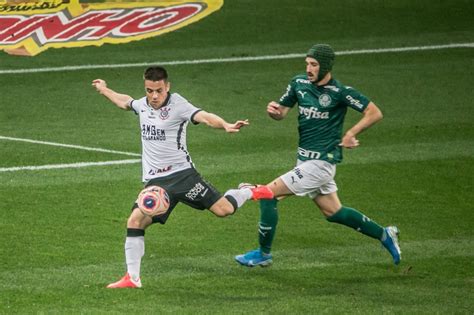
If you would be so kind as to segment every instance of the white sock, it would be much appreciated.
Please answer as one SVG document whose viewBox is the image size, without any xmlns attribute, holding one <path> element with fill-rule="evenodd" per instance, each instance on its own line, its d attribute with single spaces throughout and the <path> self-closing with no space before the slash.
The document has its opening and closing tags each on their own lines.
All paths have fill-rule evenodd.
<svg viewBox="0 0 474 315">
<path fill-rule="evenodd" d="M 250 188 L 243 188 L 241 189 L 231 189 L 227 191 L 224 195 L 229 195 L 233 197 L 237 202 L 238 208 L 239 208 L 248 200 L 252 198 L 252 192 Z"/>
<path fill-rule="evenodd" d="M 132 279 L 137 282 L 140 277 L 141 258 L 143 257 L 145 248 L 144 243 L 144 236 L 139 236 L 137 237 L 126 237 L 125 246 L 125 252 L 127 268 L 127 271 Z"/>
</svg>

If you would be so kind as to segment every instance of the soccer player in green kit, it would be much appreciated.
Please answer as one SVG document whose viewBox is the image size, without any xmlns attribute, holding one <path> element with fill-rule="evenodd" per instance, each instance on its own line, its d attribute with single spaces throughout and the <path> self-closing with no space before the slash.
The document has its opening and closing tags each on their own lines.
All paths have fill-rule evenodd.
<svg viewBox="0 0 474 315">
<path fill-rule="evenodd" d="M 260 200 L 259 248 L 235 257 L 236 261 L 242 265 L 250 267 L 257 266 L 269 266 L 272 262 L 271 248 L 278 221 L 277 202 L 288 195 L 309 196 L 319 208 L 328 221 L 345 225 L 381 242 L 391 255 L 395 264 L 400 263 L 401 253 L 398 242 L 398 228 L 394 226 L 383 227 L 367 217 L 358 210 L 342 205 L 337 194 L 337 186 L 334 180 L 336 164 L 342 161 L 342 148 L 352 149 L 360 144 L 355 136 L 382 119 L 383 115 L 378 107 L 365 96 L 353 88 L 344 85 L 334 79 L 331 73 L 336 55 L 330 45 L 318 44 L 309 49 L 306 58 L 306 73 L 293 78 L 279 102 L 270 102 L 267 107 L 267 113 L 274 120 L 284 119 L 293 107 L 298 104 L 299 143 L 297 164 L 294 169 L 279 177 L 267 185 L 273 192 L 275 199 Z M 342 135 L 344 119 L 348 108 L 353 108 L 364 115 L 359 121 Z"/>
</svg>

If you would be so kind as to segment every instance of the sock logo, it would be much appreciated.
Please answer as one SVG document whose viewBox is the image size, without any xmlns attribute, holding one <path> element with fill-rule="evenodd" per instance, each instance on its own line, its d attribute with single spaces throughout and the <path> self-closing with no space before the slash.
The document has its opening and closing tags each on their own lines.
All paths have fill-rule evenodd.
<svg viewBox="0 0 474 315">
<path fill-rule="evenodd" d="M 100 46 L 105 43 L 113 44 L 126 43 L 156 36 L 181 28 L 195 22 L 220 9 L 223 4 L 223 0 L 168 1 L 132 2 L 80 3 L 79 0 L 51 0 L 23 2 L 5 2 L 0 0 L 0 49 L 11 54 L 34 56 L 50 48 Z"/>
<path fill-rule="evenodd" d="M 264 237 L 266 237 L 267 233 L 271 231 L 272 229 L 272 227 L 270 226 L 265 226 L 261 224 L 259 224 L 259 230 L 258 228 L 259 234 L 260 234 Z"/>
</svg>

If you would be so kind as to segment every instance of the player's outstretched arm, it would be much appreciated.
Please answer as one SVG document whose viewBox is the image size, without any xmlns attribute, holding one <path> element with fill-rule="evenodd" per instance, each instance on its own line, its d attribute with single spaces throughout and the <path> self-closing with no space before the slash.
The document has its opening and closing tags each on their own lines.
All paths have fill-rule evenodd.
<svg viewBox="0 0 474 315">
<path fill-rule="evenodd" d="M 277 120 L 281 120 L 286 117 L 288 113 L 291 108 L 290 107 L 282 106 L 278 103 L 273 101 L 267 105 L 267 112 L 269 116 L 273 119 Z"/>
<path fill-rule="evenodd" d="M 232 133 L 239 132 L 242 127 L 249 125 L 248 120 L 239 120 L 234 123 L 228 123 L 222 118 L 215 114 L 203 111 L 199 111 L 194 117 L 194 121 L 199 123 L 203 123 L 213 128 L 223 129 L 227 132 Z"/>
<path fill-rule="evenodd" d="M 363 113 L 363 118 L 356 123 L 353 127 L 348 130 L 343 137 L 341 142 L 339 145 L 345 148 L 349 148 L 350 149 L 359 146 L 359 141 L 356 137 L 358 134 L 367 129 L 383 118 L 383 115 L 380 109 L 371 101 Z"/>
<path fill-rule="evenodd" d="M 97 79 L 92 81 L 92 86 L 95 87 L 98 92 L 103 95 L 107 98 L 118 107 L 125 110 L 130 110 L 130 103 L 133 99 L 131 96 L 123 94 L 118 93 L 107 87 L 106 81 L 105 81 L 101 79 Z"/>
</svg>

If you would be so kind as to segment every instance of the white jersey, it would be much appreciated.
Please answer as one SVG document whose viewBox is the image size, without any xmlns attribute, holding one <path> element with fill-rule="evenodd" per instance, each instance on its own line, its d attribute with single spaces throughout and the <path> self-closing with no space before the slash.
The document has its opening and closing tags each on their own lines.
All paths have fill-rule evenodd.
<svg viewBox="0 0 474 315">
<path fill-rule="evenodd" d="M 190 156 L 187 150 L 186 137 L 186 129 L 189 122 L 193 122 L 193 117 L 200 110 L 177 93 L 172 93 L 167 98 L 164 105 L 158 109 L 153 109 L 148 103 L 146 97 L 136 100 L 132 100 L 130 104 L 131 109 L 138 115 L 141 129 L 142 153 L 142 178 L 145 183 L 153 178 L 166 176 L 182 170 L 194 167 Z"/>
</svg>

